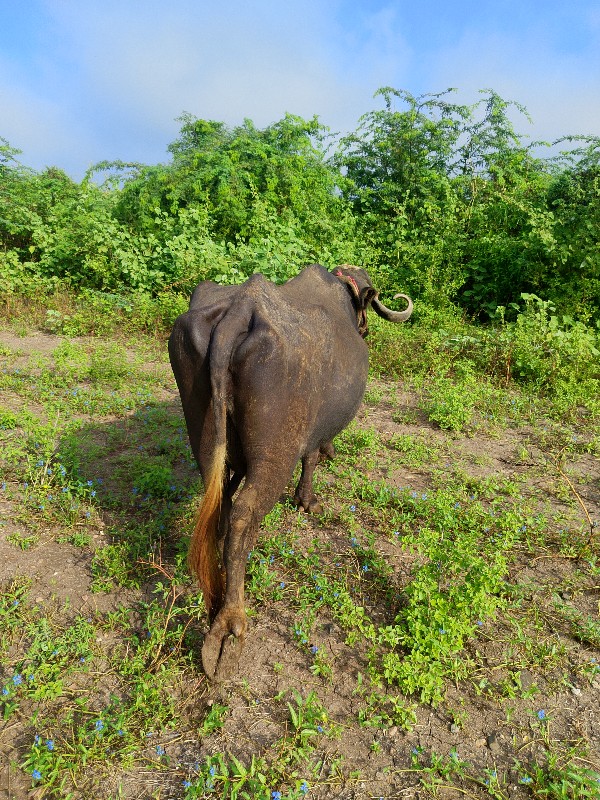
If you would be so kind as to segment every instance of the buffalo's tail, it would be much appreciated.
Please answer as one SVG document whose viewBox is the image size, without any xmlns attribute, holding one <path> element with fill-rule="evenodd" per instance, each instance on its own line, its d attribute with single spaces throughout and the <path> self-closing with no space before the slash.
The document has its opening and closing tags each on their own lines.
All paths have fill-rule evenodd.
<svg viewBox="0 0 600 800">
<path fill-rule="evenodd" d="M 217 545 L 217 537 L 222 499 L 226 452 L 226 442 L 220 442 L 215 447 L 212 464 L 205 483 L 205 493 L 197 513 L 188 554 L 188 563 L 190 570 L 197 580 L 202 590 L 208 615 L 212 618 L 214 609 L 218 609 L 222 604 L 224 592 L 224 578 Z"/>
<path fill-rule="evenodd" d="M 225 574 L 217 544 L 227 458 L 227 412 L 229 384 L 229 367 L 235 343 L 252 322 L 252 302 L 250 298 L 240 298 L 241 302 L 234 303 L 227 314 L 220 320 L 213 332 L 210 348 L 210 375 L 215 438 L 212 464 L 205 477 L 205 493 L 197 514 L 188 555 L 188 564 L 191 572 L 196 577 L 203 592 L 205 604 L 210 618 L 214 617 L 222 605 L 225 592 Z"/>
</svg>

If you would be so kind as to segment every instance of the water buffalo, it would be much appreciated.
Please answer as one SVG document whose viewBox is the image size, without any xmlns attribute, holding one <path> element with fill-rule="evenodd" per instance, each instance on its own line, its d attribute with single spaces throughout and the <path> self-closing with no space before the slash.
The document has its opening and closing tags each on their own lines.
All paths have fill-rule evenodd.
<svg viewBox="0 0 600 800">
<path fill-rule="evenodd" d="M 208 677 L 222 680 L 230 675 L 238 662 L 248 625 L 244 605 L 244 579 L 248 553 L 254 545 L 260 523 L 282 494 L 299 459 L 303 464 L 294 502 L 307 512 L 319 509 L 313 489 L 313 473 L 320 453 L 332 454 L 331 439 L 353 420 L 363 396 L 368 372 L 367 313 L 369 305 L 382 317 L 395 323 L 407 320 L 412 312 L 412 300 L 402 294 L 408 305 L 401 313 L 382 306 L 365 270 L 345 264 L 330 272 L 320 265 L 311 265 L 285 284 L 276 286 L 258 273 L 240 286 L 223 286 L 208 282 L 200 283 L 192 295 L 189 311 L 176 320 L 169 342 L 170 359 L 180 394 L 190 442 L 206 488 L 190 543 L 189 565 L 202 590 L 211 625 L 202 648 L 202 664 Z"/>
</svg>

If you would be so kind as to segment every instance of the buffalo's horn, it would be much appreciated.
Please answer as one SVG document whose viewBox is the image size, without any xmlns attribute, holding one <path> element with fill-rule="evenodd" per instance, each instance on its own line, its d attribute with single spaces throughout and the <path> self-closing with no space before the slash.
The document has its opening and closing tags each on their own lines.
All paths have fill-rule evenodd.
<svg viewBox="0 0 600 800">
<path fill-rule="evenodd" d="M 413 303 L 410 297 L 399 292 L 398 294 L 394 295 L 394 299 L 402 298 L 407 301 L 407 306 L 405 310 L 400 312 L 392 310 L 383 305 L 379 300 L 378 297 L 374 298 L 371 303 L 372 307 L 379 316 L 391 322 L 403 322 L 409 319 L 413 310 Z"/>
</svg>

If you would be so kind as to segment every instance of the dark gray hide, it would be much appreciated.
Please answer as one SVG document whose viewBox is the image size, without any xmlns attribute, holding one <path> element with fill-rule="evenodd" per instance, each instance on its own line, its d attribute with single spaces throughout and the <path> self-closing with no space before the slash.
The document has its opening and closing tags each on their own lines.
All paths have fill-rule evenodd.
<svg viewBox="0 0 600 800">
<path fill-rule="evenodd" d="M 345 265 L 332 272 L 313 264 L 284 285 L 276 286 L 257 273 L 241 286 L 220 286 L 208 281 L 200 284 L 193 293 L 189 311 L 177 319 L 169 342 L 169 354 L 181 397 L 190 442 L 206 488 L 190 546 L 190 567 L 202 587 L 211 623 L 201 654 L 207 676 L 225 679 L 236 666 L 246 634 L 247 621 L 244 606 L 244 579 L 247 556 L 254 545 L 260 523 L 282 494 L 298 461 L 302 459 L 302 474 L 294 497 L 298 506 L 308 511 L 319 510 L 311 482 L 320 451 L 332 455 L 331 440 L 352 420 L 363 397 L 367 378 L 366 310 L 371 302 L 379 314 L 396 322 L 409 318 L 412 302 L 404 313 L 391 312 L 379 303 L 366 271 Z"/>
</svg>

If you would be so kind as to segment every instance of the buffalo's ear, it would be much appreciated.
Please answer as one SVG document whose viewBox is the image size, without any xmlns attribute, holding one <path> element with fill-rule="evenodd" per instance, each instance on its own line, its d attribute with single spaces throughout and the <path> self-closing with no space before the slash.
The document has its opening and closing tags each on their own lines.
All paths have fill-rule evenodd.
<svg viewBox="0 0 600 800">
<path fill-rule="evenodd" d="M 377 297 L 377 291 L 372 287 L 368 286 L 361 289 L 359 295 L 360 308 L 367 308 L 374 298 Z"/>
</svg>

